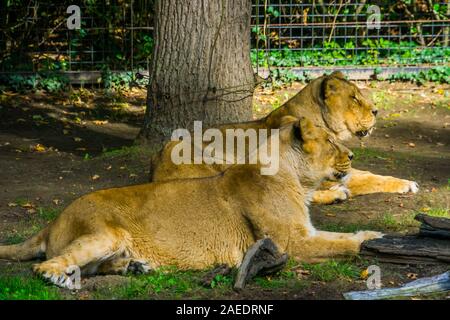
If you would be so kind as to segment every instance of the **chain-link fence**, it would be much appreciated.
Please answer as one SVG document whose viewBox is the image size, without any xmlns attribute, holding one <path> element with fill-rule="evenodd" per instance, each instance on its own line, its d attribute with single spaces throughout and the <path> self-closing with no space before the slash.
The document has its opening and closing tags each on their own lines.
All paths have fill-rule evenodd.
<svg viewBox="0 0 450 320">
<path fill-rule="evenodd" d="M 441 64 L 448 62 L 450 55 L 449 45 L 450 3 L 442 1 L 355 1 L 351 0 L 321 1 L 283 1 L 255 0 L 253 7 L 253 34 L 255 46 L 259 52 L 252 55 L 255 60 L 264 61 L 268 50 L 270 59 L 264 63 L 282 66 L 316 66 L 397 65 Z"/>
<path fill-rule="evenodd" d="M 372 1 L 337 0 L 331 1 L 309 0 L 253 0 L 252 32 L 252 59 L 255 66 L 262 67 L 382 66 L 429 65 L 447 64 L 450 59 L 449 37 L 450 17 L 450 1 L 419 0 L 411 1 Z M 2 0 L 0 15 L 0 73 L 40 72 L 45 71 L 88 71 L 103 72 L 107 70 L 127 71 L 140 69 L 146 71 L 153 46 L 153 0 L 105 1 L 78 1 L 81 13 L 81 29 L 69 30 L 67 26 L 67 9 L 74 1 L 20 1 Z"/>
<path fill-rule="evenodd" d="M 70 16 L 66 9 L 76 1 L 8 1 L 8 5 L 0 11 L 0 72 L 18 72 L 22 71 L 35 72 L 45 70 L 82 71 L 117 70 L 133 70 L 141 68 L 147 68 L 153 45 L 152 29 L 153 17 L 152 9 L 154 1 L 140 0 L 134 1 L 77 1 L 80 9 L 81 25 L 79 29 L 69 30 L 67 20 Z"/>
</svg>

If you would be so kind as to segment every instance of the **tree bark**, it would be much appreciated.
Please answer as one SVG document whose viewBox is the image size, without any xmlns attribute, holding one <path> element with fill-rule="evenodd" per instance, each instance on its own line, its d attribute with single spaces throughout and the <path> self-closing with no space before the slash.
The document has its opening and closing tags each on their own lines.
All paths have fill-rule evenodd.
<svg viewBox="0 0 450 320">
<path fill-rule="evenodd" d="M 203 121 L 203 128 L 212 127 L 223 123 L 248 121 L 252 119 L 252 99 L 255 83 L 250 57 L 250 34 L 251 0 L 157 0 L 155 6 L 155 48 L 152 59 L 147 99 L 147 107 L 143 127 L 138 137 L 138 141 L 160 145 L 170 137 L 174 129 L 181 128 L 192 130 L 194 120 Z"/>
</svg>

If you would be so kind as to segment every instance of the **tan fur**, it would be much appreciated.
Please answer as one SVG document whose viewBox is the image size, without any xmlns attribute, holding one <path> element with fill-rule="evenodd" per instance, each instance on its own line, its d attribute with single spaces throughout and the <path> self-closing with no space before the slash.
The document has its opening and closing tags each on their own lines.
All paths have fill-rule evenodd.
<svg viewBox="0 0 450 320">
<path fill-rule="evenodd" d="M 60 286 L 67 286 L 67 267 L 74 265 L 79 266 L 84 273 L 124 273 L 130 265 L 140 261 L 152 268 L 169 265 L 174 265 L 180 268 L 199 269 L 222 263 L 238 266 L 249 246 L 262 237 L 271 237 L 282 251 L 300 261 L 314 262 L 333 257 L 357 254 L 362 241 L 382 236 L 378 232 L 334 233 L 315 230 L 311 223 L 307 206 L 308 198 L 321 180 L 338 173 L 346 173 L 350 168 L 350 151 L 342 145 L 332 141 L 331 137 L 322 129 L 317 128 L 306 119 L 289 122 L 280 129 L 280 169 L 276 175 L 268 176 L 260 175 L 260 165 L 239 165 L 228 168 L 223 174 L 213 177 L 162 182 L 96 191 L 78 199 L 68 206 L 54 222 L 37 236 L 20 245 L 12 246 L 0 246 L 0 257 L 14 260 L 31 259 L 30 252 L 45 253 L 47 260 L 34 266 L 34 271 Z M 318 161 L 321 157 L 327 161 Z"/>
<path fill-rule="evenodd" d="M 362 133 L 369 134 L 375 125 L 374 106 L 361 92 L 355 84 L 344 79 L 343 73 L 335 72 L 330 75 L 321 77 L 313 81 L 287 102 L 267 116 L 259 120 L 235 124 L 226 124 L 218 127 L 225 134 L 226 129 L 240 128 L 245 130 L 250 128 L 259 129 L 279 128 L 281 119 L 285 116 L 306 117 L 311 119 L 315 125 L 328 129 L 333 136 L 341 141 Z M 360 178 L 361 171 L 353 169 L 350 177 L 342 187 L 337 182 L 327 185 L 322 185 L 313 198 L 314 203 L 329 204 L 346 199 L 350 195 L 354 196 L 378 192 L 403 193 L 411 191 L 416 192 L 418 188 L 416 182 L 390 177 L 385 177 L 367 172 Z M 153 159 L 151 171 L 153 181 L 163 181 L 167 180 L 213 176 L 225 170 L 229 165 L 186 164 L 176 165 L 171 161 L 171 153 L 174 147 L 179 142 L 168 142 L 158 156 Z"/>
</svg>

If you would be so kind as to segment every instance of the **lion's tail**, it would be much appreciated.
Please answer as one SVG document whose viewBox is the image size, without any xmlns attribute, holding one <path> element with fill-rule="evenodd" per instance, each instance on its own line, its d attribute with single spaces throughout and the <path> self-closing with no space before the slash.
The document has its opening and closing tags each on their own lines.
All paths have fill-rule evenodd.
<svg viewBox="0 0 450 320">
<path fill-rule="evenodd" d="M 47 227 L 29 239 L 19 244 L 0 246 L 0 259 L 15 260 L 24 261 L 33 259 L 42 256 L 45 252 L 48 233 L 48 227 Z"/>
</svg>

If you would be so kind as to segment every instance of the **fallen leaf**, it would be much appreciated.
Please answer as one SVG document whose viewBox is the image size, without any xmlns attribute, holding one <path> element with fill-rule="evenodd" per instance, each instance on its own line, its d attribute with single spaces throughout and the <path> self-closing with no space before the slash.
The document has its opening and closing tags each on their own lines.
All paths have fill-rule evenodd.
<svg viewBox="0 0 450 320">
<path fill-rule="evenodd" d="M 22 208 L 32 208 L 35 206 L 31 203 L 27 202 L 27 203 L 21 205 Z"/>
<path fill-rule="evenodd" d="M 79 137 L 75 137 L 73 138 L 75 142 L 81 142 L 82 140 L 83 139 Z"/>
<path fill-rule="evenodd" d="M 15 207 L 19 204 L 11 202 L 9 204 L 8 202 L 8 207 Z"/>
<path fill-rule="evenodd" d="M 411 142 L 407 144 L 409 145 L 408 146 L 412 148 L 415 148 L 417 146 L 413 143 Z"/>
<path fill-rule="evenodd" d="M 336 214 L 331 213 L 327 213 L 326 216 L 331 217 L 336 217 Z"/>
<path fill-rule="evenodd" d="M 368 269 L 364 269 L 366 270 L 361 271 L 360 276 L 360 278 L 364 280 L 368 278 L 369 274 L 369 273 Z"/>
<path fill-rule="evenodd" d="M 100 178 L 100 176 L 96 174 L 91 177 L 92 180 L 96 180 Z"/>
<path fill-rule="evenodd" d="M 69 130 L 65 129 L 63 129 L 63 133 L 64 135 L 68 135 L 69 134 Z"/>
<path fill-rule="evenodd" d="M 53 199 L 53 203 L 56 205 L 59 205 L 60 201 L 59 199 Z"/>
<path fill-rule="evenodd" d="M 45 152 L 46 150 L 46 149 L 42 144 L 38 144 L 36 145 L 31 147 L 32 150 L 38 152 Z"/>
<path fill-rule="evenodd" d="M 133 173 L 132 173 L 128 176 L 131 178 L 137 177 L 137 175 Z"/>
<path fill-rule="evenodd" d="M 103 125 L 108 123 L 108 121 L 106 120 L 94 120 L 93 123 L 97 125 Z"/>
<path fill-rule="evenodd" d="M 33 208 L 29 209 L 27 211 L 28 214 L 32 214 L 36 213 L 36 210 Z"/>
<path fill-rule="evenodd" d="M 112 166 L 110 165 L 105 169 L 107 170 L 111 170 L 112 168 Z"/>
</svg>

